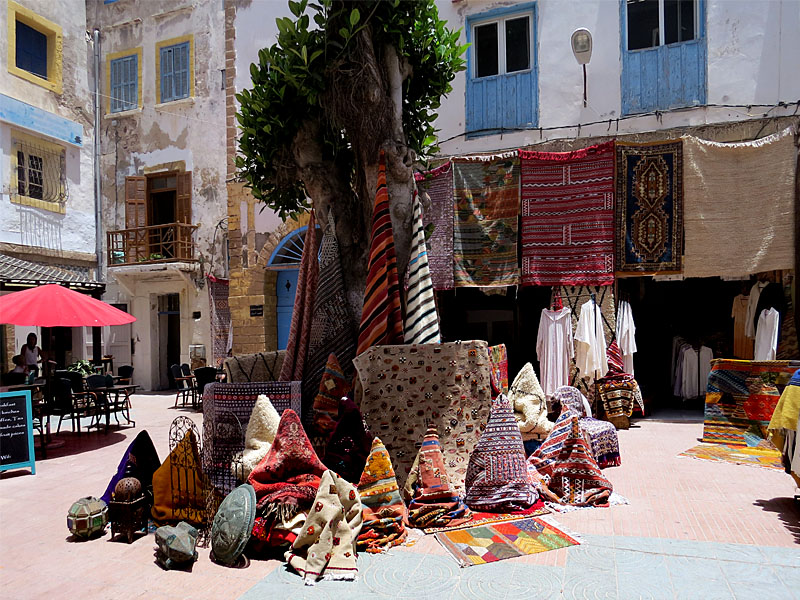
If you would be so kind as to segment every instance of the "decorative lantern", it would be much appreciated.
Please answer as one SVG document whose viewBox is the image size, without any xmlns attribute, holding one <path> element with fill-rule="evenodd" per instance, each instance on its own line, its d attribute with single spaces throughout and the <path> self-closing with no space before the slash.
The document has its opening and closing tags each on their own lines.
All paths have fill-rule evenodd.
<svg viewBox="0 0 800 600">
<path fill-rule="evenodd" d="M 199 534 L 198 530 L 185 521 L 181 521 L 175 526 L 163 526 L 158 528 L 155 533 L 156 549 L 156 559 L 159 564 L 166 569 L 181 568 L 194 562 L 198 555 L 195 549 L 197 538 Z"/>
<path fill-rule="evenodd" d="M 120 480 L 115 487 L 112 499 L 109 504 L 109 514 L 112 537 L 118 534 L 126 535 L 128 543 L 132 543 L 134 533 L 147 528 L 151 504 L 150 499 L 143 491 L 139 479 L 128 477 Z"/>
<path fill-rule="evenodd" d="M 67 523 L 69 531 L 73 534 L 79 537 L 88 538 L 94 534 L 103 531 L 108 523 L 108 507 L 105 502 L 95 497 L 84 497 L 75 502 L 69 509 L 67 517 Z"/>
</svg>

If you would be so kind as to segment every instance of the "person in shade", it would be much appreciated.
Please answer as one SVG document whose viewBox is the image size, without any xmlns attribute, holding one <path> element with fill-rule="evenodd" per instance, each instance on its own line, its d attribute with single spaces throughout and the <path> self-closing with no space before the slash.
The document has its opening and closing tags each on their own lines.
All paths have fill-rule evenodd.
<svg viewBox="0 0 800 600">
<path fill-rule="evenodd" d="M 324 461 L 327 466 L 346 480 L 354 484 L 359 481 L 365 462 L 371 450 L 371 437 L 364 424 L 360 411 L 354 402 L 346 398 L 341 398 L 340 418 L 335 430 L 326 448 Z"/>
<path fill-rule="evenodd" d="M 358 572 L 356 561 L 356 541 L 362 526 L 362 505 L 358 494 L 353 485 L 346 481 L 331 470 L 326 470 L 322 477 L 319 488 L 312 507 L 299 535 L 294 541 L 291 549 L 285 553 L 285 558 L 289 565 L 302 576 L 306 585 L 314 585 L 319 579 L 355 581 Z"/>
<path fill-rule="evenodd" d="M 151 492 L 153 476 L 156 471 L 161 465 L 159 457 L 148 432 L 143 429 L 128 446 L 119 464 L 116 472 L 110 481 L 101 499 L 107 503 L 112 499 L 112 495 L 117 484 L 122 479 L 128 477 L 136 478 L 141 484 L 141 488 L 147 492 Z"/>
<path fill-rule="evenodd" d="M 363 523 L 356 547 L 369 553 L 378 553 L 403 542 L 407 534 L 405 523 L 408 518 L 407 509 L 401 497 L 389 454 L 380 439 L 376 436 L 372 443 L 371 450 L 358 484 L 358 488 L 363 508 Z"/>
<path fill-rule="evenodd" d="M 510 402 L 505 395 L 501 394 L 493 401 L 489 419 L 485 429 L 469 460 L 466 477 L 466 489 L 465 502 L 471 510 L 486 512 L 514 512 L 528 509 L 537 501 L 539 496 L 527 473 L 526 460 L 522 439 Z"/>
<path fill-rule="evenodd" d="M 450 485 L 436 427 L 431 425 L 427 431 L 406 483 L 405 492 L 411 497 L 408 507 L 408 522 L 414 528 L 438 527 L 467 522 L 471 514 L 468 508 Z"/>
<path fill-rule="evenodd" d="M 257 514 L 253 530 L 255 550 L 263 550 L 293 544 L 307 516 L 317 492 L 323 473 L 327 470 L 316 454 L 304 430 L 297 414 L 289 408 L 283 412 L 274 441 L 264 459 L 252 470 L 247 482 L 255 489 L 257 504 Z"/>
</svg>

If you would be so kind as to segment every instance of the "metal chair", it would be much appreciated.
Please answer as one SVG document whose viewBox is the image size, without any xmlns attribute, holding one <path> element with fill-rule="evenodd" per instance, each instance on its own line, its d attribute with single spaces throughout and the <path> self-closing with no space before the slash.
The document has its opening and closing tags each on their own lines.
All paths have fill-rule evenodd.
<svg viewBox="0 0 800 600">
<path fill-rule="evenodd" d="M 217 373 L 217 369 L 214 367 L 210 367 L 202 367 L 195 369 L 194 374 L 196 384 L 197 393 L 201 400 L 206 385 L 216 381 Z"/>
<path fill-rule="evenodd" d="M 55 370 L 53 374 L 53 381 L 58 382 L 59 379 L 66 379 L 69 383 L 70 395 L 70 401 L 72 405 L 72 414 L 71 418 L 76 431 L 80 436 L 80 419 L 83 417 L 94 417 L 95 408 L 94 397 L 89 395 L 85 387 L 83 377 L 79 372 L 64 370 Z M 62 388 L 61 394 L 67 395 L 66 388 Z M 87 428 L 91 427 L 91 423 Z"/>
<path fill-rule="evenodd" d="M 174 407 L 177 407 L 179 398 L 181 401 L 181 405 L 185 406 L 188 400 L 194 404 L 194 400 L 195 388 L 193 384 L 194 380 L 193 376 L 185 377 L 179 365 L 175 364 L 170 367 L 170 371 L 174 379 L 177 390 Z"/>
<path fill-rule="evenodd" d="M 134 371 L 134 367 L 130 365 L 123 365 L 118 368 L 118 375 L 116 383 L 120 385 L 130 385 L 132 381 L 132 376 Z"/>
</svg>

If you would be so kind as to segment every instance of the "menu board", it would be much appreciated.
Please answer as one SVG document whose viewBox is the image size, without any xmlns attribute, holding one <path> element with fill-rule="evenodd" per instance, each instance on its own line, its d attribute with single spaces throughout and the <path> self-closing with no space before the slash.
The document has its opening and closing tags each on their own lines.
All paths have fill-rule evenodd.
<svg viewBox="0 0 800 600">
<path fill-rule="evenodd" d="M 32 474 L 35 474 L 35 457 L 33 441 L 31 394 L 29 390 L 0 393 L 0 471 L 30 467 Z"/>
</svg>

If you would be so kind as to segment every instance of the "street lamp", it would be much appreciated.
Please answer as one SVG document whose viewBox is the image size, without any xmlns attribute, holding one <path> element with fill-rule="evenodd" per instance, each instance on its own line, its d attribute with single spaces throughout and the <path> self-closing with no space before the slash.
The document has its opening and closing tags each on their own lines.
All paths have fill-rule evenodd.
<svg viewBox="0 0 800 600">
<path fill-rule="evenodd" d="M 583 99 L 583 106 L 587 107 L 587 86 L 586 65 L 590 60 L 592 52 L 592 36 L 590 31 L 585 28 L 579 28 L 574 31 L 571 36 L 571 44 L 573 53 L 579 65 L 581 65 L 583 70 L 583 82 L 584 86 Z"/>
</svg>

